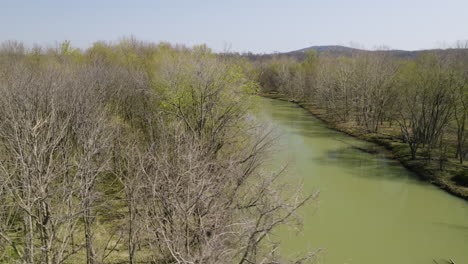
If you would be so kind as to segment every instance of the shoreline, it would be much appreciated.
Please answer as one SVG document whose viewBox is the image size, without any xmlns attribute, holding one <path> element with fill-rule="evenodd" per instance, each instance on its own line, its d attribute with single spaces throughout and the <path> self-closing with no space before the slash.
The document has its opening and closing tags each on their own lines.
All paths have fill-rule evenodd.
<svg viewBox="0 0 468 264">
<path fill-rule="evenodd" d="M 468 201 L 468 188 L 457 184 L 443 176 L 439 175 L 441 172 L 421 163 L 417 161 L 414 161 L 400 154 L 395 150 L 396 146 L 391 142 L 403 143 L 390 136 L 366 133 L 360 133 L 334 123 L 319 111 L 323 110 L 313 106 L 312 104 L 291 99 L 281 94 L 265 93 L 259 93 L 258 96 L 278 100 L 290 102 L 295 104 L 302 108 L 321 121 L 330 129 L 341 132 L 358 139 L 373 143 L 385 150 L 386 157 L 397 161 L 408 170 L 412 172 L 421 180 L 432 184 L 454 196 Z"/>
</svg>

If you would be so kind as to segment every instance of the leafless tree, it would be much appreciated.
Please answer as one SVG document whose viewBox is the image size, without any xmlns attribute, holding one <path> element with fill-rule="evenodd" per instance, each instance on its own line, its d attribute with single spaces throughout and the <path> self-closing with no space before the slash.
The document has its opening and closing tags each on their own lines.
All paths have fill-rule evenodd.
<svg viewBox="0 0 468 264">
<path fill-rule="evenodd" d="M 70 126 L 71 115 L 61 108 L 59 100 L 60 90 L 66 79 L 56 67 L 49 67 L 39 73 L 30 71 L 22 64 L 16 65 L 8 81 L 1 84 L 1 108 L 0 133 L 2 153 L 0 162 L 1 174 L 5 189 L 13 203 L 10 208 L 18 211 L 22 218 L 23 239 L 15 246 L 13 240 L 8 238 L 12 233 L 4 231 L 2 235 L 26 263 L 35 263 L 39 261 L 43 263 L 62 263 L 66 258 L 75 253 L 76 248 L 71 239 L 76 228 L 79 214 L 74 197 L 79 190 L 79 182 L 76 176 L 69 173 L 70 169 L 68 161 L 71 143 L 67 138 Z M 64 203 L 64 206 L 56 206 L 59 201 Z"/>
<path fill-rule="evenodd" d="M 410 146 L 412 159 L 415 159 L 417 151 L 421 146 L 426 147 L 430 156 L 432 150 L 440 141 L 452 114 L 453 108 L 453 83 L 453 75 L 449 68 L 430 54 L 421 58 L 421 62 L 416 69 L 408 78 L 409 82 L 404 85 L 403 92 L 403 98 L 404 102 L 400 110 L 400 115 L 398 120 L 405 140 Z"/>
<path fill-rule="evenodd" d="M 356 92 L 356 98 L 354 102 L 356 109 L 356 113 L 358 124 L 363 124 L 368 132 L 376 133 L 385 116 L 393 116 L 391 112 L 396 101 L 398 93 L 396 87 L 397 74 L 399 70 L 399 66 L 396 60 L 390 56 L 384 53 L 373 53 L 371 54 L 363 54 L 357 58 L 355 81 L 356 86 L 354 89 Z"/>
<path fill-rule="evenodd" d="M 456 45 L 457 51 L 455 54 L 456 57 L 452 59 L 455 67 L 454 78 L 454 87 L 455 96 L 454 115 L 456 125 L 457 145 L 456 156 L 459 160 L 460 164 L 463 164 L 464 159 L 466 158 L 467 152 L 466 142 L 468 137 L 468 91 L 468 70 L 466 70 L 468 65 L 468 41 L 464 42 L 459 41 Z"/>
</svg>

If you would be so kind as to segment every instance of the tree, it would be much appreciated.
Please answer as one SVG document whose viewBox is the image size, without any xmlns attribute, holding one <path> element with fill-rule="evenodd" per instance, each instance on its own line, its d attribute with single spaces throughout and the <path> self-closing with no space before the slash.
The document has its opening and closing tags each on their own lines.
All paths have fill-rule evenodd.
<svg viewBox="0 0 468 264">
<path fill-rule="evenodd" d="M 456 124 L 456 133 L 457 137 L 456 152 L 456 156 L 459 160 L 460 164 L 463 164 L 464 159 L 466 158 L 467 152 L 466 142 L 468 137 L 468 129 L 467 131 L 468 123 L 468 72 L 465 70 L 468 65 L 461 63 L 457 63 L 457 59 L 454 59 L 455 68 L 453 73 L 454 79 L 454 94 L 455 98 L 454 111 L 454 117 Z M 468 58 L 466 52 L 461 51 L 457 53 L 458 58 Z M 468 42 L 463 44 L 459 43 L 457 47 L 467 49 L 468 47 Z"/>
<path fill-rule="evenodd" d="M 65 76 L 58 68 L 52 67 L 39 72 L 31 72 L 23 65 L 19 64 L 11 74 L 9 82 L 0 84 L 1 101 L 0 136 L 0 147 L 2 151 L 0 158 L 0 177 L 4 194 L 8 195 L 8 202 L 5 207 L 7 216 L 15 215 L 15 219 L 22 222 L 22 239 L 18 241 L 12 238 L 21 231 L 13 229 L 4 229 L 0 230 L 2 238 L 8 242 L 20 259 L 26 263 L 61 263 L 80 249 L 73 242 L 73 235 L 76 230 L 80 211 L 75 198 L 79 189 L 79 180 L 70 169 L 70 154 L 71 142 L 69 136 L 72 112 L 65 111 L 62 99 Z M 64 203 L 57 206 L 57 202 Z"/>
<path fill-rule="evenodd" d="M 379 126 L 382 122 L 385 116 L 392 116 L 391 112 L 396 101 L 397 96 L 396 83 L 396 75 L 399 70 L 399 65 L 397 61 L 384 53 L 363 54 L 357 58 L 356 71 L 356 75 L 354 81 L 355 85 L 356 97 L 355 101 L 358 124 L 363 124 L 368 132 L 374 133 L 378 132 Z"/>
<path fill-rule="evenodd" d="M 442 140 L 443 133 L 446 128 L 452 114 L 453 106 L 453 88 L 454 82 L 453 75 L 445 63 L 433 54 L 426 54 L 418 59 L 416 63 L 409 63 L 403 76 L 402 99 L 403 103 L 400 109 L 398 121 L 405 140 L 410 146 L 412 159 L 415 159 L 418 149 L 422 146 L 427 148 L 429 159 L 433 148 Z"/>
</svg>

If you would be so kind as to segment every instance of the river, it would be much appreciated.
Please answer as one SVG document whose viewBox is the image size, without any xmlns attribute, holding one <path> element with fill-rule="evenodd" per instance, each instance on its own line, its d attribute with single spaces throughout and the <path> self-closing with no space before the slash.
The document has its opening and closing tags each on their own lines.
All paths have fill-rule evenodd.
<svg viewBox="0 0 468 264">
<path fill-rule="evenodd" d="M 276 164 L 290 164 L 288 171 L 283 177 L 290 183 L 303 183 L 304 192 L 309 193 L 321 191 L 318 199 L 300 210 L 303 220 L 303 227 L 299 230 L 284 228 L 275 232 L 281 242 L 280 250 L 283 255 L 294 256 L 312 250 L 320 249 L 319 264 L 434 264 L 434 260 L 441 264 L 450 258 L 457 264 L 468 264 L 468 202 L 452 196 L 430 184 L 421 181 L 397 162 L 386 158 L 382 151 L 372 154 L 358 150 L 371 144 L 356 139 L 342 133 L 329 129 L 319 120 L 310 115 L 307 111 L 294 104 L 283 101 L 261 98 L 260 103 L 259 119 L 272 125 L 281 135 L 273 159 Z"/>
</svg>

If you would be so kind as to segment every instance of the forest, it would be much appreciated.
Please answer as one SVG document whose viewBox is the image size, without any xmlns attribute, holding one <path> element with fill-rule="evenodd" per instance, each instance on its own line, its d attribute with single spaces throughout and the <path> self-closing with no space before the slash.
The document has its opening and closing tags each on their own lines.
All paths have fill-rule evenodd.
<svg viewBox="0 0 468 264">
<path fill-rule="evenodd" d="M 358 50 L 345 55 L 337 55 L 330 52 L 318 53 L 314 50 L 305 51 L 301 61 L 297 56 L 280 55 L 254 58 L 258 73 L 257 78 L 264 95 L 296 102 L 340 131 L 377 143 L 386 147 L 396 159 L 400 160 L 406 167 L 416 172 L 423 178 L 436 184 L 458 196 L 468 199 L 468 168 L 467 164 L 468 152 L 468 42 L 458 42 L 452 49 L 444 50 L 420 51 L 415 58 L 402 57 L 393 51 L 382 50 L 364 52 Z"/>
<path fill-rule="evenodd" d="M 276 226 L 299 224 L 296 210 L 317 195 L 302 195 L 299 186 L 292 188 L 276 182 L 282 170 L 270 172 L 261 167 L 275 136 L 248 116 L 254 105 L 258 87 L 246 60 L 217 55 L 204 45 L 188 48 L 165 43 L 153 44 L 126 38 L 116 44 L 97 42 L 85 50 L 75 49 L 68 40 L 54 47 L 35 47 L 28 49 L 21 42 L 7 41 L 1 45 L 0 59 L 0 263 L 43 263 L 48 264 L 71 263 L 212 263 L 275 263 L 279 261 L 301 263 L 312 258 L 313 254 L 297 259 L 285 260 L 275 253 L 279 242 L 268 238 Z"/>
<path fill-rule="evenodd" d="M 304 193 L 300 184 L 285 184 L 279 180 L 285 169 L 269 170 L 266 165 L 277 136 L 272 130 L 253 119 L 251 113 L 257 111 L 257 95 L 292 100 L 341 131 L 386 146 L 397 159 L 426 179 L 461 197 L 468 198 L 468 43 L 446 52 L 423 52 L 415 58 L 402 58 L 384 51 L 360 52 L 345 56 L 307 51 L 303 59 L 279 54 L 267 58 L 214 52 L 205 45 L 190 47 L 161 43 L 157 44 L 126 38 L 117 43 L 96 42 L 86 50 L 74 48 L 68 40 L 53 47 L 27 47 L 16 41 L 5 41 L 0 48 L 0 263 L 85 263 L 89 264 L 120 263 L 307 263 L 316 257 L 315 251 L 298 258 L 288 258 L 277 253 L 279 242 L 272 233 L 282 226 L 301 227 L 300 207 L 316 200 L 319 193 Z"/>
</svg>

